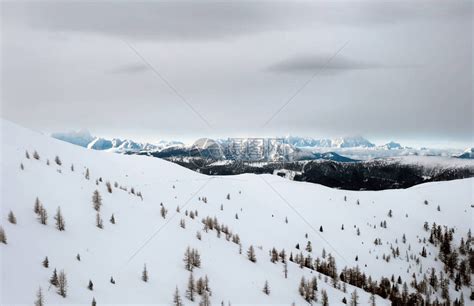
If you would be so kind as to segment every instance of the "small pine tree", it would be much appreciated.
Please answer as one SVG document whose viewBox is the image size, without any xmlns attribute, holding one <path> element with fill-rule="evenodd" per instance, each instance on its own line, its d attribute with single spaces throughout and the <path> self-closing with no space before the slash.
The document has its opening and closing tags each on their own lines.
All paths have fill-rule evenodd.
<svg viewBox="0 0 474 306">
<path fill-rule="evenodd" d="M 247 256 L 250 261 L 255 263 L 257 261 L 255 253 L 254 247 L 251 245 L 248 250 L 247 252 Z"/>
<path fill-rule="evenodd" d="M 38 196 L 35 200 L 34 208 L 34 212 L 37 214 L 39 214 L 41 205 L 41 203 L 38 198 Z"/>
<path fill-rule="evenodd" d="M 108 181 L 107 180 L 106 185 L 107 191 L 110 193 L 112 193 L 112 186 L 110 182 Z"/>
<path fill-rule="evenodd" d="M 47 224 L 47 220 L 48 216 L 46 209 L 41 205 L 40 206 L 38 216 L 38 220 L 41 224 L 45 225 Z"/>
<path fill-rule="evenodd" d="M 51 285 L 55 286 L 56 287 L 57 287 L 59 283 L 58 278 L 56 267 L 53 272 L 53 274 L 50 279 L 49 281 Z"/>
<path fill-rule="evenodd" d="M 25 157 L 28 159 L 30 159 L 30 156 L 28 151 L 26 149 L 25 152 Z"/>
<path fill-rule="evenodd" d="M 87 287 L 90 291 L 93 291 L 93 284 L 91 280 L 90 279 Z"/>
<path fill-rule="evenodd" d="M 161 205 L 160 213 L 164 220 L 165 218 L 166 220 L 167 210 L 164 206 L 165 205 Z"/>
<path fill-rule="evenodd" d="M 24 166 L 23 163 L 20 163 L 20 169 L 23 170 L 24 170 Z"/>
<path fill-rule="evenodd" d="M 49 266 L 49 260 L 47 256 L 46 256 L 42 263 L 43 267 L 48 268 Z"/>
<path fill-rule="evenodd" d="M 376 299 L 374 294 L 372 292 L 369 299 L 369 302 L 371 306 L 376 306 Z"/>
<path fill-rule="evenodd" d="M 72 171 L 70 172 L 74 172 L 75 168 L 74 170 L 74 164 L 71 164 L 70 170 Z"/>
<path fill-rule="evenodd" d="M 186 296 L 189 300 L 194 301 L 195 287 L 193 274 L 191 271 L 188 281 L 187 289 L 186 292 Z"/>
<path fill-rule="evenodd" d="M 94 296 L 91 303 L 91 306 L 96 306 L 97 304 Z"/>
<path fill-rule="evenodd" d="M 60 166 L 62 165 L 62 163 L 58 155 L 57 157 L 56 155 L 55 159 L 55 163 Z"/>
<path fill-rule="evenodd" d="M 93 206 L 95 210 L 99 212 L 102 204 L 102 199 L 100 194 L 98 190 L 95 190 L 93 193 L 92 200 Z"/>
<path fill-rule="evenodd" d="M 12 213 L 11 209 L 8 215 L 8 221 L 12 224 L 17 224 L 17 220 L 13 212 Z"/>
<path fill-rule="evenodd" d="M 173 296 L 173 305 L 176 306 L 183 306 L 183 305 L 179 292 L 177 285 Z"/>
<path fill-rule="evenodd" d="M 37 160 L 41 159 L 40 158 L 40 157 L 37 151 L 35 150 L 33 154 L 33 158 Z"/>
<path fill-rule="evenodd" d="M 210 297 L 209 299 L 209 294 L 206 292 L 204 292 L 202 296 L 201 300 L 199 304 L 199 306 L 211 306 Z"/>
<path fill-rule="evenodd" d="M 56 228 L 60 231 L 64 231 L 65 229 L 65 224 L 64 217 L 63 217 L 61 212 L 60 207 L 58 207 L 56 215 L 55 214 L 54 218 L 56 221 Z"/>
<path fill-rule="evenodd" d="M 110 223 L 115 224 L 116 223 L 115 219 L 114 214 L 112 214 L 110 219 Z"/>
<path fill-rule="evenodd" d="M 323 306 L 329 306 L 329 301 L 328 296 L 326 290 L 322 289 L 321 292 L 321 302 Z"/>
<path fill-rule="evenodd" d="M 67 280 L 65 272 L 62 270 L 61 270 L 58 276 L 58 294 L 65 298 L 67 294 Z"/>
<path fill-rule="evenodd" d="M 312 248 L 311 243 L 310 241 L 307 242 L 306 251 L 311 252 L 312 252 Z"/>
<path fill-rule="evenodd" d="M 90 173 L 89 168 L 87 168 L 85 174 L 85 179 L 89 180 L 90 178 Z"/>
<path fill-rule="evenodd" d="M 271 294 L 270 293 L 270 288 L 268 282 L 269 281 L 265 281 L 264 287 L 263 288 L 263 292 L 267 295 Z"/>
<path fill-rule="evenodd" d="M 97 212 L 96 217 L 96 226 L 101 229 L 103 229 L 103 220 L 102 220 L 99 212 Z"/>
<path fill-rule="evenodd" d="M 79 252 L 76 256 L 76 259 L 79 261 L 81 261 L 81 258 Z"/>
<path fill-rule="evenodd" d="M 321 224 L 319 231 L 322 232 L 323 232 L 323 226 Z"/>
<path fill-rule="evenodd" d="M 149 278 L 148 273 L 146 266 L 146 265 L 145 263 L 142 273 L 142 281 L 147 282 L 148 282 Z"/>
<path fill-rule="evenodd" d="M 3 227 L 0 226 L 0 243 L 7 244 L 7 239 L 6 234 L 3 228 Z"/>
<path fill-rule="evenodd" d="M 115 281 L 113 277 L 111 275 L 110 282 L 110 283 L 115 284 Z"/>
<path fill-rule="evenodd" d="M 40 286 L 36 294 L 36 299 L 34 303 L 35 306 L 44 306 L 44 297 L 42 292 L 42 288 Z"/>
<path fill-rule="evenodd" d="M 351 306 L 355 306 L 359 305 L 359 297 L 357 291 L 358 290 L 354 290 L 352 294 L 351 295 L 351 299 L 350 304 Z"/>
</svg>

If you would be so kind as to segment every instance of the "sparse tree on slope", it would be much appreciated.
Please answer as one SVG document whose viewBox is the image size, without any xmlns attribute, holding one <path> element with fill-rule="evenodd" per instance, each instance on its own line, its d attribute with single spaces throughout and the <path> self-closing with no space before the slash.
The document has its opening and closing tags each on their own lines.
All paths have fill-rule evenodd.
<svg viewBox="0 0 474 306">
<path fill-rule="evenodd" d="M 148 276 L 148 272 L 146 266 L 146 265 L 145 263 L 142 273 L 142 281 L 147 282 L 148 282 L 149 277 Z"/>
<path fill-rule="evenodd" d="M 191 271 L 188 281 L 187 290 L 186 292 L 186 296 L 189 300 L 194 301 L 195 289 L 196 291 L 195 287 L 193 274 Z"/>
<path fill-rule="evenodd" d="M 89 280 L 88 287 L 87 288 L 92 291 L 93 291 L 93 284 L 91 280 Z"/>
<path fill-rule="evenodd" d="M 57 287 L 59 283 L 58 278 L 57 271 L 58 270 L 54 269 L 53 274 L 50 279 L 49 281 L 51 285 L 55 286 L 56 287 Z"/>
<path fill-rule="evenodd" d="M 177 285 L 175 291 L 175 292 L 173 296 L 173 305 L 176 306 L 183 306 L 183 305 L 179 292 Z"/>
<path fill-rule="evenodd" d="M 270 288 L 268 282 L 269 281 L 265 281 L 264 287 L 263 288 L 263 292 L 267 295 L 271 294 L 270 293 Z"/>
<path fill-rule="evenodd" d="M 62 297 L 66 297 L 67 293 L 67 281 L 65 272 L 62 270 L 61 270 L 58 276 L 58 294 L 62 296 Z"/>
<path fill-rule="evenodd" d="M 329 306 L 329 301 L 328 296 L 326 290 L 322 289 L 321 294 L 321 302 L 323 306 Z"/>
<path fill-rule="evenodd" d="M 48 268 L 49 266 L 49 260 L 47 256 L 46 256 L 42 263 L 43 267 Z"/>
<path fill-rule="evenodd" d="M 40 203 L 38 196 L 35 200 L 34 208 L 34 212 L 37 214 L 39 214 L 41 205 L 41 201 Z"/>
<path fill-rule="evenodd" d="M 351 298 L 350 305 L 353 306 L 358 306 L 359 304 L 359 297 L 357 291 L 358 290 L 354 290 L 352 294 L 351 293 Z"/>
<path fill-rule="evenodd" d="M 102 220 L 99 212 L 97 212 L 96 217 L 96 226 L 101 229 L 103 229 L 103 220 Z"/>
<path fill-rule="evenodd" d="M 102 199 L 100 194 L 98 190 L 95 190 L 93 193 L 92 200 L 93 206 L 95 210 L 99 212 L 102 204 Z"/>
<path fill-rule="evenodd" d="M 7 244 L 7 239 L 6 234 L 3 228 L 3 227 L 0 226 L 0 243 Z"/>
<path fill-rule="evenodd" d="M 13 212 L 12 213 L 11 209 L 8 215 L 8 221 L 12 224 L 16 224 L 17 222 L 16 218 Z"/>
<path fill-rule="evenodd" d="M 256 258 L 254 247 L 251 245 L 248 250 L 247 253 L 248 258 L 250 261 L 255 263 L 257 261 Z"/>
<path fill-rule="evenodd" d="M 40 204 L 38 215 L 38 220 L 41 224 L 45 225 L 47 224 L 47 220 L 48 216 L 46 209 Z"/>
<path fill-rule="evenodd" d="M 42 288 L 40 286 L 36 294 L 36 299 L 34 305 L 37 306 L 44 306 L 44 297 L 42 292 Z"/>
<path fill-rule="evenodd" d="M 115 218 L 113 213 L 110 219 L 110 223 L 115 224 L 116 223 Z"/>
<path fill-rule="evenodd" d="M 33 158 L 35 158 L 37 160 L 41 159 L 40 158 L 40 157 L 37 151 L 35 150 L 33 154 Z"/>
<path fill-rule="evenodd" d="M 56 215 L 55 214 L 54 218 L 56 221 L 56 228 L 60 231 L 64 231 L 65 229 L 65 224 L 64 217 L 62 215 L 60 207 L 58 207 Z"/>
<path fill-rule="evenodd" d="M 96 306 L 97 304 L 94 296 L 93 299 L 91 303 L 91 306 Z"/>
<path fill-rule="evenodd" d="M 56 155 L 55 160 L 56 164 L 60 166 L 62 165 L 62 163 L 58 155 L 57 157 Z"/>
<path fill-rule="evenodd" d="M 204 292 L 202 296 L 201 300 L 199 304 L 199 306 L 211 306 L 210 297 L 209 299 L 209 294 L 206 292 Z"/>
</svg>

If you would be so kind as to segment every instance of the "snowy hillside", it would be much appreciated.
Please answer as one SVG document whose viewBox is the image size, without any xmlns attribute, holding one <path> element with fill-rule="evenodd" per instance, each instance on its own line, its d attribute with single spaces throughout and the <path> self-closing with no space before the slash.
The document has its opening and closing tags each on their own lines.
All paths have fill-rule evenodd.
<svg viewBox="0 0 474 306">
<path fill-rule="evenodd" d="M 376 305 L 390 305 L 389 297 L 407 304 L 416 299 L 445 300 L 449 294 L 450 301 L 462 298 L 469 304 L 469 283 L 474 262 L 468 234 L 473 220 L 473 179 L 425 184 L 408 189 L 376 192 L 345 191 L 327 188 L 317 184 L 294 182 L 273 175 L 205 176 L 161 159 L 135 155 L 123 155 L 87 149 L 44 136 L 1 120 L 2 139 L 1 176 L 2 186 L 1 225 L 6 235 L 6 244 L 0 243 L 1 269 L 1 285 L 0 304 L 5 305 L 32 305 L 41 286 L 46 304 L 90 305 L 94 298 L 98 305 L 138 304 L 171 305 L 176 288 L 184 305 L 206 305 L 206 290 L 190 299 L 188 291 L 190 274 L 183 260 L 187 248 L 195 249 L 200 255 L 200 265 L 192 259 L 194 281 L 208 277 L 212 305 L 245 304 L 306 305 L 306 300 L 317 298 L 316 304 L 324 303 L 326 294 L 330 305 L 350 304 L 356 291 L 360 305 L 368 305 L 373 291 Z M 65 272 L 67 283 L 65 298 L 58 294 L 58 289 L 49 283 L 54 270 Z M 58 230 L 54 217 L 59 206 L 65 222 L 65 230 Z M 93 206 L 94 190 L 99 192 L 102 205 Z M 46 226 L 37 220 L 45 210 L 48 215 Z M 256 262 L 250 261 L 247 253 L 252 245 Z M 34 210 L 36 197 L 40 202 L 38 215 Z M 266 281 L 269 289 L 267 294 L 263 291 Z M 42 262 L 48 257 L 48 268 Z M 147 278 L 142 274 L 146 264 Z"/>
</svg>

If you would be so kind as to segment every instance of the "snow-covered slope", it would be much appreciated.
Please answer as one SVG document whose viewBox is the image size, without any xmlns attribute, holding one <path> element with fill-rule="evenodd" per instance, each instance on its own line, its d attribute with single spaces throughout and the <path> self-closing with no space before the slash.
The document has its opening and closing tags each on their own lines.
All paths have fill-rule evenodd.
<svg viewBox="0 0 474 306">
<path fill-rule="evenodd" d="M 427 184 L 408 189 L 377 192 L 355 192 L 336 190 L 314 184 L 289 181 L 276 176 L 251 174 L 229 177 L 208 177 L 160 159 L 134 155 L 122 155 L 86 149 L 35 133 L 2 120 L 1 186 L 2 190 L 1 224 L 7 236 L 7 244 L 0 244 L 1 266 L 1 285 L 0 304 L 5 305 L 32 305 L 37 290 L 41 285 L 47 305 L 65 304 L 89 305 L 94 297 L 99 305 L 138 304 L 170 305 L 177 286 L 185 305 L 198 305 L 199 296 L 192 302 L 184 297 L 190 273 L 184 268 L 183 257 L 187 246 L 197 249 L 201 256 L 201 267 L 193 270 L 194 279 L 208 275 L 212 292 L 210 299 L 213 305 L 224 303 L 256 305 L 268 304 L 297 305 L 307 304 L 297 291 L 302 275 L 308 280 L 315 275 L 318 282 L 318 299 L 320 303 L 323 290 L 327 292 L 330 305 L 340 305 L 343 298 L 350 300 L 351 293 L 356 289 L 362 306 L 369 303 L 369 293 L 339 280 L 335 288 L 328 277 L 308 268 L 300 268 L 298 264 L 288 261 L 288 278 L 284 277 L 284 263 L 270 261 L 269 251 L 274 247 L 295 258 L 298 253 L 327 261 L 329 252 L 335 257 L 338 275 L 344 267 L 357 267 L 374 281 L 393 276 L 411 284 L 413 272 L 419 281 L 434 267 L 438 275 L 444 264 L 436 259 L 439 248 L 425 241 L 431 234 L 423 229 L 424 221 L 455 228 L 452 245 L 457 246 L 472 224 L 473 179 Z M 201 219 L 207 217 L 215 218 L 240 238 L 242 254 L 238 254 L 240 246 L 213 230 L 204 231 Z M 66 271 L 68 284 L 67 296 L 62 298 L 48 282 L 54 269 Z M 104 222 L 104 229 L 96 228 L 96 214 L 91 201 L 95 189 L 103 196 L 100 215 Z M 49 215 L 47 226 L 40 224 L 33 210 L 37 196 Z M 59 206 L 65 219 L 65 231 L 56 230 L 53 217 Z M 246 253 L 251 244 L 255 249 L 257 262 L 248 261 Z M 452 301 L 460 296 L 452 280 L 449 287 Z M 148 283 L 140 280 L 145 263 L 149 274 Z M 8 223 L 7 216 L 10 210 L 16 215 L 17 224 Z M 389 305 L 390 301 L 376 296 L 377 305 Z M 270 285 L 270 296 L 262 292 L 265 281 Z M 168 211 L 165 219 L 161 215 L 161 202 Z M 48 269 L 41 265 L 46 255 L 50 261 Z M 399 249 L 400 257 L 393 257 L 391 247 Z M 428 251 L 426 259 L 419 255 L 424 246 Z M 469 299 L 469 289 L 463 285 L 464 298 Z M 304 250 L 309 240 L 313 246 L 311 252 Z M 87 289 L 89 279 L 94 283 L 93 292 Z M 439 290 L 431 295 L 431 300 L 442 295 Z M 193 220 L 187 212 L 199 212 Z M 111 182 L 112 192 L 107 191 L 106 182 Z M 108 222 L 113 213 L 117 224 Z M 374 245 L 375 238 L 381 238 L 381 245 Z M 61 161 L 61 166 L 54 162 L 56 155 Z M 40 159 L 32 158 L 36 149 Z M 387 228 L 379 227 L 384 220 Z M 112 276 L 116 284 L 109 283 Z"/>
</svg>

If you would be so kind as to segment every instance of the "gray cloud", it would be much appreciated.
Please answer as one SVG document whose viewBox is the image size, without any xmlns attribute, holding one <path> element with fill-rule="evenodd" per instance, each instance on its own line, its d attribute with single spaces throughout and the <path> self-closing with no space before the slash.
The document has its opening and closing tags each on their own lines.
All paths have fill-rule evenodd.
<svg viewBox="0 0 474 306">
<path fill-rule="evenodd" d="M 312 73 L 319 71 L 326 73 L 330 73 L 341 72 L 351 70 L 377 69 L 385 67 L 379 64 L 356 61 L 341 57 L 336 57 L 330 60 L 333 55 L 328 54 L 326 55 L 300 56 L 286 59 L 270 66 L 265 69 L 266 71 L 280 73 Z"/>
</svg>

